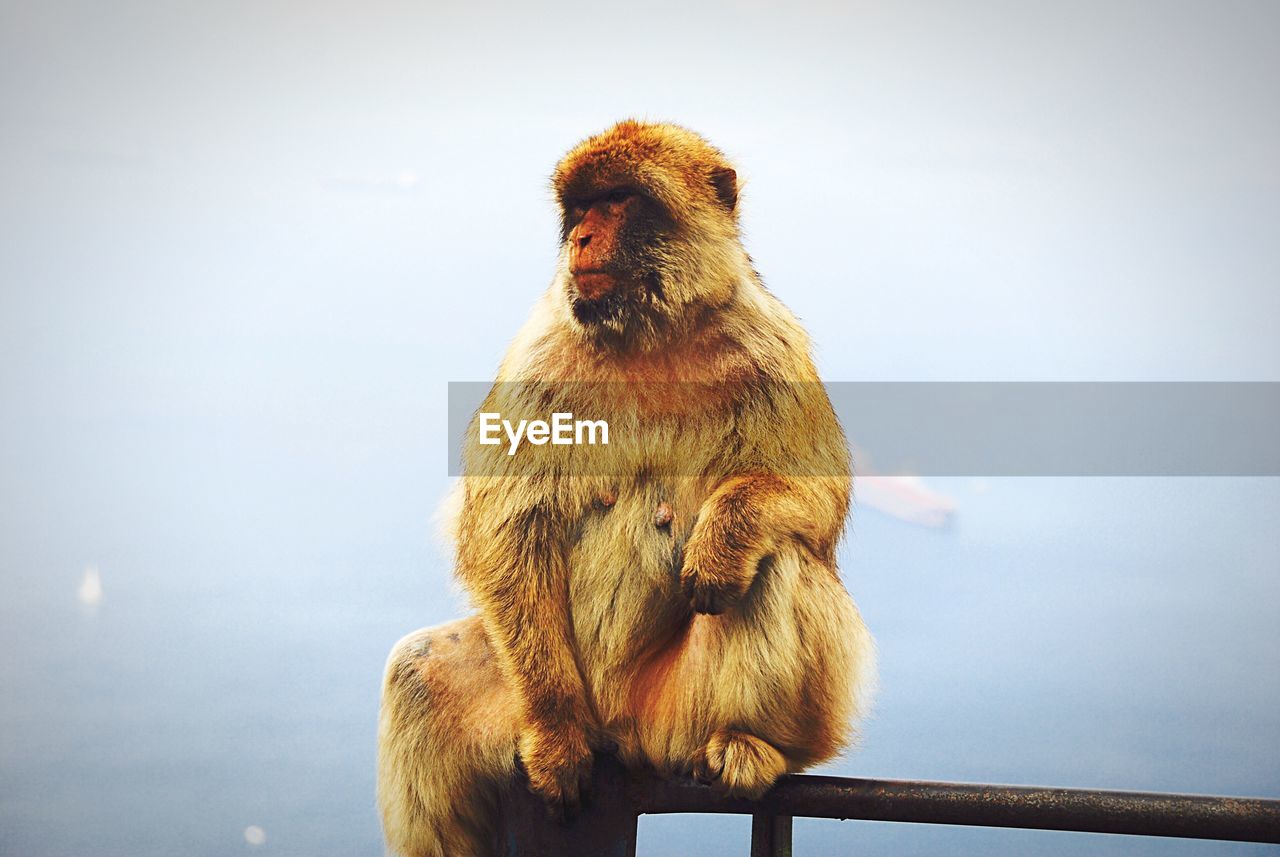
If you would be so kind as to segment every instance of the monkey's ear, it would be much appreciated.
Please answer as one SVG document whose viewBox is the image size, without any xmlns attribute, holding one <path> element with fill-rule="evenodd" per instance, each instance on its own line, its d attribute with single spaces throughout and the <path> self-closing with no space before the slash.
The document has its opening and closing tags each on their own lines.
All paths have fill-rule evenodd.
<svg viewBox="0 0 1280 857">
<path fill-rule="evenodd" d="M 719 200 L 728 212 L 733 212 L 736 207 L 738 196 L 738 188 L 736 171 L 728 167 L 714 168 L 711 174 L 711 183 Z"/>
</svg>

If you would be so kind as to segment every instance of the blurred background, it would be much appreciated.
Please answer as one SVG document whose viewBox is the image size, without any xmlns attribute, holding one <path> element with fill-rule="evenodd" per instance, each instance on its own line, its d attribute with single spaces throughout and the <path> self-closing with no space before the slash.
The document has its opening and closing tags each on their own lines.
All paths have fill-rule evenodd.
<svg viewBox="0 0 1280 857">
<path fill-rule="evenodd" d="M 11 855 L 369 855 L 383 851 L 373 797 L 376 707 L 383 658 L 399 635 L 464 611 L 430 520 L 446 486 L 446 382 L 486 380 L 553 270 L 557 225 L 546 176 L 570 144 L 624 116 L 677 120 L 705 133 L 739 163 L 747 245 L 770 286 L 807 324 L 828 381 L 1280 380 L 1280 5 L 1260 2 L 685 3 L 591 4 L 4 2 L 0 6 L 0 854 Z M 881 691 L 859 751 L 826 769 L 841 774 L 1280 796 L 1280 479 L 992 479 L 976 478 L 928 480 L 903 503 L 859 502 L 842 556 L 843 574 L 881 645 Z M 796 854 L 1275 854 L 1269 847 L 1060 834 L 799 820 Z M 745 855 L 748 818 L 644 818 L 642 855 Z M 920 496 L 942 503 L 945 515 L 912 515 Z"/>
</svg>

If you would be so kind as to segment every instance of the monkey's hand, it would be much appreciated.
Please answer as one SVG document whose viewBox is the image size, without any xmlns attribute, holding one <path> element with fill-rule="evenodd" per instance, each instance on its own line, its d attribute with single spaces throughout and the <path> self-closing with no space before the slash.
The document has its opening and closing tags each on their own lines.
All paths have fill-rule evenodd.
<svg viewBox="0 0 1280 857">
<path fill-rule="evenodd" d="M 527 775 L 529 788 L 547 803 L 549 817 L 559 820 L 567 820 L 575 816 L 590 780 L 592 765 L 592 748 L 586 732 L 581 727 L 566 723 L 557 728 L 530 726 L 523 730 L 519 743 L 520 760 Z"/>
<path fill-rule="evenodd" d="M 697 613 L 720 614 L 734 606 L 745 595 L 753 580 L 758 566 L 767 551 L 754 526 L 741 515 L 725 515 L 709 502 L 700 515 L 685 546 L 680 579 L 683 592 Z"/>
</svg>

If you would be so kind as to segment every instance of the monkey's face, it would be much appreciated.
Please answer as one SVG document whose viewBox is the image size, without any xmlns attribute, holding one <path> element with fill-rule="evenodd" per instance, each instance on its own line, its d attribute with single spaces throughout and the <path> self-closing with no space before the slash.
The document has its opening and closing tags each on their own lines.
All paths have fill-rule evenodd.
<svg viewBox="0 0 1280 857">
<path fill-rule="evenodd" d="M 564 224 L 570 283 L 569 299 L 574 316 L 581 323 L 589 326 L 625 320 L 626 315 L 651 302 L 661 289 L 660 262 L 663 241 L 673 224 L 658 202 L 635 189 L 622 186 L 605 189 L 580 198 L 565 201 Z"/>
<path fill-rule="evenodd" d="M 753 275 L 737 230 L 737 175 L 722 154 L 698 135 L 677 126 L 626 121 L 580 143 L 561 160 L 551 178 L 562 212 L 561 290 L 573 320 L 600 343 L 618 347 L 643 349 L 659 347 L 693 329 L 710 310 L 729 301 L 740 277 Z"/>
</svg>

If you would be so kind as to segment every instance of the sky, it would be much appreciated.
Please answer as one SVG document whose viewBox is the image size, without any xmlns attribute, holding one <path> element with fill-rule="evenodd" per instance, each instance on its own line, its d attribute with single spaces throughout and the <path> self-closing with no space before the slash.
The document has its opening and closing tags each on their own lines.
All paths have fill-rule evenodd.
<svg viewBox="0 0 1280 857">
<path fill-rule="evenodd" d="M 235 847 L 290 849 L 281 826 L 363 853 L 377 848 L 368 739 L 380 660 L 398 635 L 463 610 L 430 520 L 447 483 L 446 383 L 486 380 L 553 271 L 558 223 L 547 180 L 555 160 L 576 141 L 626 116 L 681 122 L 711 138 L 739 166 L 745 243 L 768 285 L 806 324 L 827 381 L 1280 381 L 1280 54 L 1280 8 L 1271 2 L 774 3 L 740 2 L 617 4 L 0 2 L 0 586 L 12 594 L 1 611 L 0 836 L 32 854 L 76 853 L 80 834 L 109 852 L 146 853 L 169 841 L 121 811 L 53 835 L 48 820 L 85 801 L 83 736 L 100 727 L 128 742 L 155 726 L 144 712 L 178 704 L 145 685 L 148 664 L 170 650 L 205 664 L 211 677 L 172 673 L 189 712 L 208 706 L 226 741 L 279 753 L 272 794 L 313 778 L 301 760 L 318 753 L 338 786 L 279 810 L 262 847 L 237 837 L 255 821 L 250 800 L 219 821 L 174 803 L 171 819 L 219 854 L 225 826 Z M 1240 778 L 1222 777 L 1208 755 L 1184 783 L 1159 761 L 1226 716 L 1244 736 L 1268 735 L 1280 686 L 1228 670 L 1208 683 L 1239 704 L 1209 711 L 1174 693 L 1191 667 L 1212 669 L 1244 650 L 1276 667 L 1272 617 L 1280 552 L 1270 528 L 1280 501 L 1274 480 L 958 481 L 935 487 L 957 500 L 957 528 L 948 535 L 857 516 L 845 554 L 847 581 L 881 638 L 884 700 L 863 757 L 881 776 L 1072 779 L 1074 784 L 1278 791 L 1276 750 L 1236 756 Z M 1112 619 L 1063 674 L 1086 682 L 1070 686 L 1013 663 L 1009 686 L 968 697 L 967 738 L 1002 761 L 984 769 L 928 717 L 936 651 L 967 631 L 944 601 L 911 602 L 910 592 L 950 593 L 1002 642 L 1075 621 L 1051 571 L 1090 563 L 1091 595 L 1074 595 Z M 183 775 L 177 734 L 152 752 L 93 758 L 97 778 L 130 807 L 170 805 L 125 783 L 168 783 L 160 793 L 217 782 L 222 749 Z M 1072 768 L 1063 740 L 1038 768 L 1029 746 L 1008 744 L 1063 699 L 1086 718 L 1109 705 L 1126 713 L 1094 772 Z M 1190 641 L 1118 660 L 1110 646 L 1156 639 L 1189 620 L 1219 574 L 1234 582 L 1211 598 L 1222 658 L 1200 662 Z M 335 688 L 329 733 L 306 732 L 288 706 L 307 705 L 306 677 Z M 89 616 L 75 595 L 88 565 L 101 569 L 103 603 Z M 1155 676 L 1143 703 L 1122 707 L 1123 676 Z M 1010 621 L 1020 596 L 1047 609 L 1039 626 Z M 1112 590 L 1095 576 L 1122 555 L 1132 573 Z M 1173 718 L 1144 745 L 1136 737 L 1158 711 Z M 347 840 L 315 818 L 352 813 Z M 332 667 L 307 658 L 307 640 L 319 635 Z M 284 752 L 267 722 L 301 737 Z M 930 734 L 931 767 L 909 744 Z M 996 681 L 989 661 L 956 667 Z M 981 852 L 988 840 L 939 840 Z"/>
</svg>

